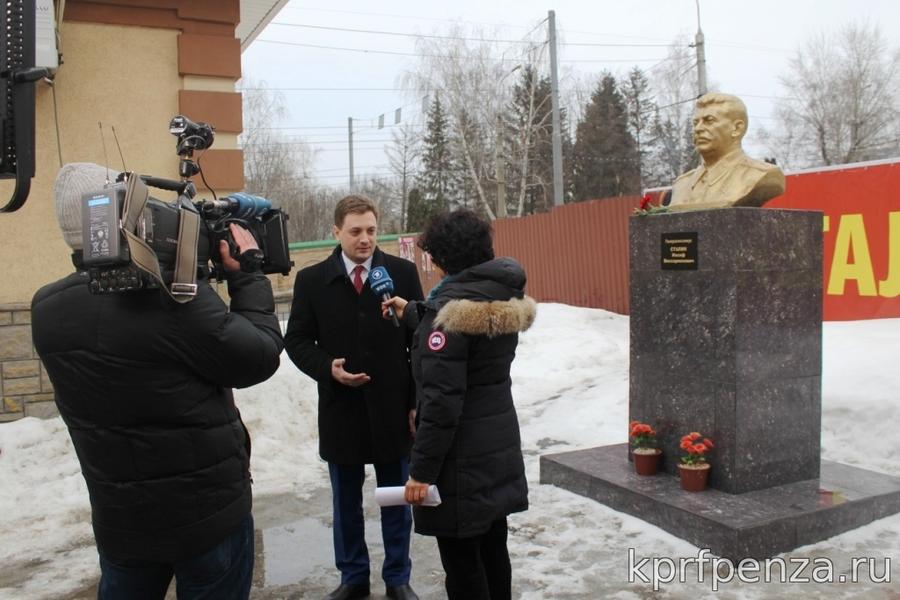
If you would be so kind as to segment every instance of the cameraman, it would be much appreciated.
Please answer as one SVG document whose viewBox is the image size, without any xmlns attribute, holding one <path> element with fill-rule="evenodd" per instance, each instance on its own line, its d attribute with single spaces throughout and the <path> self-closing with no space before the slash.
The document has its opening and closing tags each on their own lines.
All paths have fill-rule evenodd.
<svg viewBox="0 0 900 600">
<path fill-rule="evenodd" d="M 33 342 L 54 386 L 56 403 L 70 434 L 88 488 L 101 571 L 98 593 L 99 599 L 163 599 L 174 574 L 178 598 L 248 598 L 254 561 L 254 531 L 251 511 L 250 438 L 234 402 L 231 387 L 247 387 L 266 380 L 277 370 L 283 343 L 269 280 L 261 272 L 243 273 L 223 242 L 219 248 L 227 276 L 230 310 L 206 281 L 198 281 L 196 298 L 184 304 L 176 304 L 161 289 L 96 296 L 89 292 L 87 274 L 80 270 L 39 290 L 32 301 Z M 74 251 L 72 260 L 79 266 L 82 246 L 81 195 L 102 189 L 108 170 L 87 162 L 64 165 L 55 183 L 56 211 L 65 240 Z M 250 232 L 231 224 L 231 231 L 241 251 L 258 247 Z"/>
</svg>

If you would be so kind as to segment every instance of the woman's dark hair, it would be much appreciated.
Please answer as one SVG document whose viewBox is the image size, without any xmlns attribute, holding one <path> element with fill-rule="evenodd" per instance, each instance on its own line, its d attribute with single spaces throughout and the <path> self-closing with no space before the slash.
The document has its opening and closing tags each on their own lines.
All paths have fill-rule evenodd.
<svg viewBox="0 0 900 600">
<path fill-rule="evenodd" d="M 492 231 L 491 224 L 469 209 L 459 209 L 452 212 L 442 213 L 431 218 L 424 231 L 419 237 L 418 246 L 430 254 L 434 263 L 448 274 L 452 275 L 470 267 L 494 259 L 492 243 Z"/>
</svg>

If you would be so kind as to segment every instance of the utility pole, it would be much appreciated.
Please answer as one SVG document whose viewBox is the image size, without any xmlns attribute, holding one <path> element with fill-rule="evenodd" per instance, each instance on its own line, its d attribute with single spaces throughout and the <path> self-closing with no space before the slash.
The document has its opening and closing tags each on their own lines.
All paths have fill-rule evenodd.
<svg viewBox="0 0 900 600">
<path fill-rule="evenodd" d="M 561 134 L 561 124 L 559 100 L 557 47 L 555 17 L 555 11 L 551 10 L 548 14 L 549 41 L 550 51 L 551 93 L 552 123 L 552 145 L 554 206 L 561 206 L 563 202 L 563 180 Z"/>
<path fill-rule="evenodd" d="M 502 143 L 502 131 L 503 127 L 502 118 L 498 113 L 497 120 L 497 131 L 495 145 L 495 166 L 497 181 L 497 195 L 496 218 L 507 218 L 506 187 L 506 162 L 500 150 Z"/>
<path fill-rule="evenodd" d="M 355 192 L 354 170 L 353 149 L 353 117 L 348 117 L 349 165 L 349 186 L 351 194 Z"/>
<path fill-rule="evenodd" d="M 695 41 L 694 46 L 696 51 L 698 88 L 698 97 L 707 93 L 707 87 L 706 66 L 704 37 L 700 23 L 700 9 L 699 0 L 695 0 L 697 9 L 698 30 L 695 36 Z"/>
</svg>

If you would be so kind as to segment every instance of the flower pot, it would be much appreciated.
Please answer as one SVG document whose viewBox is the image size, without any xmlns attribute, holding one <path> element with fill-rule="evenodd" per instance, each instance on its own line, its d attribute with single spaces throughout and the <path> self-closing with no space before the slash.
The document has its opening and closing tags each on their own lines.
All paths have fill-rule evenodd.
<svg viewBox="0 0 900 600">
<path fill-rule="evenodd" d="M 661 454 L 661 450 L 652 448 L 636 448 L 632 451 L 632 455 L 635 471 L 639 475 L 653 475 L 657 474 L 659 461 Z"/>
<path fill-rule="evenodd" d="M 710 463 L 697 463 L 692 465 L 678 464 L 680 479 L 682 489 L 693 492 L 706 490 L 710 467 Z"/>
</svg>

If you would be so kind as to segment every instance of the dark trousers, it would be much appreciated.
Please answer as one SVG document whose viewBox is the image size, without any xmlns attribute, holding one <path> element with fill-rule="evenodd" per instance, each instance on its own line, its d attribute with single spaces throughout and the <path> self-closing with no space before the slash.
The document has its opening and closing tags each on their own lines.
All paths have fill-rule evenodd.
<svg viewBox="0 0 900 600">
<path fill-rule="evenodd" d="M 445 585 L 449 600 L 511 600 L 511 568 L 507 545 L 507 522 L 504 518 L 493 522 L 487 533 L 478 536 L 465 538 L 436 537 L 441 559 L 446 574 Z"/>
<path fill-rule="evenodd" d="M 329 463 L 333 503 L 333 530 L 335 563 L 341 574 L 341 583 L 346 584 L 360 584 L 369 582 L 370 571 L 368 550 L 366 546 L 362 491 L 365 473 L 365 465 L 341 465 Z M 409 552 L 412 518 L 410 509 L 407 505 L 381 508 L 381 526 L 385 555 L 382 571 L 382 578 L 387 586 L 400 586 L 408 583 L 411 571 Z M 374 464 L 378 487 L 405 485 L 408 478 L 408 460 L 404 458 L 399 462 Z"/>
<path fill-rule="evenodd" d="M 170 563 L 161 563 L 141 561 L 121 561 L 100 553 L 101 578 L 98 588 L 98 600 L 163 600 L 173 576 L 176 580 L 176 592 L 178 600 L 243 600 L 249 598 L 254 562 L 254 529 L 252 516 L 248 515 L 246 519 L 218 545 L 196 556 Z"/>
</svg>

